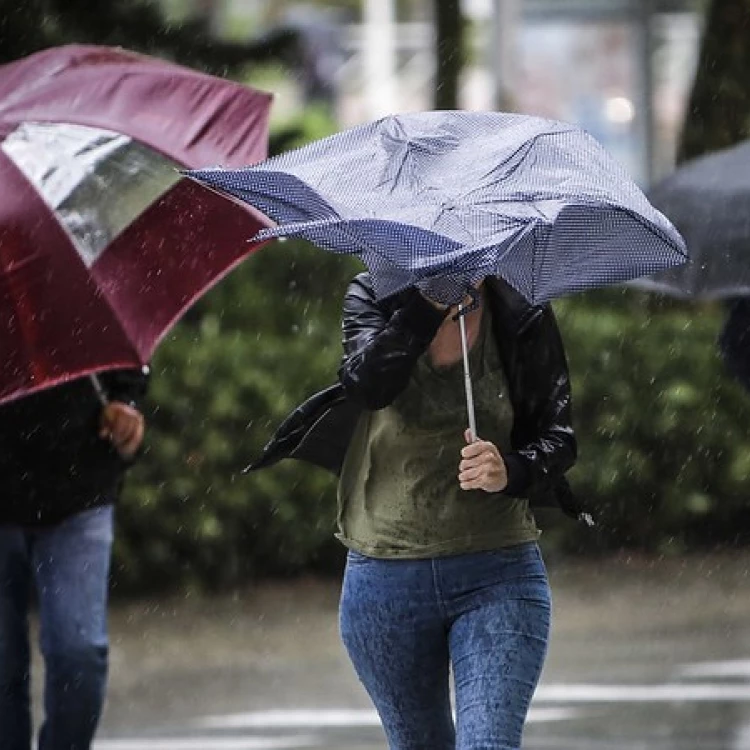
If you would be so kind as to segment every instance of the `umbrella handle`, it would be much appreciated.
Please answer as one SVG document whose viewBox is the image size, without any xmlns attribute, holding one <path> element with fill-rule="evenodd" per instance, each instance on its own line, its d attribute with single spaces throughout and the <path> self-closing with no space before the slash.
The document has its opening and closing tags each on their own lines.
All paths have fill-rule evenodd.
<svg viewBox="0 0 750 750">
<path fill-rule="evenodd" d="M 97 374 L 93 373 L 88 376 L 88 377 L 102 406 L 106 406 L 109 402 L 108 396 Z"/>
<path fill-rule="evenodd" d="M 478 303 L 477 297 L 474 297 L 470 305 L 466 307 L 463 303 L 459 303 L 458 308 L 457 318 L 460 330 L 466 399 L 469 427 L 471 438 L 471 442 L 475 442 L 478 438 L 477 434 L 472 382 L 471 379 L 468 354 L 468 341 L 465 320 L 466 313 L 473 309 L 473 305 Z"/>
</svg>

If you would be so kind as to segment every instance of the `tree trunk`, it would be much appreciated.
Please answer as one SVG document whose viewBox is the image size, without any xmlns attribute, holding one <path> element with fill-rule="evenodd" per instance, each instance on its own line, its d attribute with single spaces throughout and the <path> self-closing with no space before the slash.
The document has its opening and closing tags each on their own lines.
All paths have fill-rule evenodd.
<svg viewBox="0 0 750 750">
<path fill-rule="evenodd" d="M 706 19 L 706 27 L 678 154 L 678 162 L 706 153 L 728 147 L 750 136 L 750 0 L 712 0 Z"/>
<path fill-rule="evenodd" d="M 439 109 L 456 109 L 458 105 L 459 81 L 465 58 L 464 39 L 464 26 L 460 0 L 433 0 L 436 41 L 436 72 L 434 96 L 434 108 Z"/>
<path fill-rule="evenodd" d="M 171 26 L 165 22 L 159 6 L 146 0 L 24 0 L 0 0 L 0 63 L 10 61 L 47 47 L 65 43 L 117 45 L 158 56 L 166 55 L 182 63 L 222 76 L 249 63 L 283 61 L 293 67 L 299 63 L 298 34 L 291 29 L 274 31 L 259 39 L 251 39 L 244 43 L 216 40 L 211 34 L 205 18 L 197 18 L 177 26 Z"/>
</svg>

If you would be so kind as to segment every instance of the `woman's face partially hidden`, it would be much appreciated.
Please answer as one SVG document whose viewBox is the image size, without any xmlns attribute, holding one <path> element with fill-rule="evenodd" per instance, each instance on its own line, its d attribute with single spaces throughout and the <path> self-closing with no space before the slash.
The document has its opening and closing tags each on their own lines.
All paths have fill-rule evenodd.
<svg viewBox="0 0 750 750">
<path fill-rule="evenodd" d="M 481 303 L 481 299 L 485 284 L 485 277 L 472 285 L 474 289 L 479 292 L 479 298 Z M 468 293 L 462 302 L 463 305 L 470 305 L 472 302 L 472 297 Z"/>
</svg>

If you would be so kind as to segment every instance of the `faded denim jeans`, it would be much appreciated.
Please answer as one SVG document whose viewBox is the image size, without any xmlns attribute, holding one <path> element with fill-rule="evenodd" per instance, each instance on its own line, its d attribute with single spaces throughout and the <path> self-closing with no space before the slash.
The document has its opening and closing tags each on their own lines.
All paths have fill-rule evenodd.
<svg viewBox="0 0 750 750">
<path fill-rule="evenodd" d="M 518 750 L 521 746 L 523 727 L 546 654 L 550 623 L 550 592 L 545 568 L 537 543 L 528 543 L 496 551 L 420 560 L 374 559 L 349 551 L 340 607 L 340 631 L 356 671 L 379 713 L 391 750 Z M 450 703 L 449 666 L 453 673 L 455 693 L 455 724 Z"/>
<path fill-rule="evenodd" d="M 103 706 L 107 678 L 108 646 L 106 619 L 108 581 L 113 532 L 113 506 L 103 506 L 75 515 L 58 525 L 36 530 L 28 530 L 15 526 L 0 526 L 0 750 L 29 750 L 32 742 L 30 703 L 30 648 L 28 630 L 28 614 L 31 585 L 35 585 L 39 604 L 40 644 L 46 667 L 44 699 L 45 719 L 40 732 L 39 750 L 89 750 Z"/>
</svg>

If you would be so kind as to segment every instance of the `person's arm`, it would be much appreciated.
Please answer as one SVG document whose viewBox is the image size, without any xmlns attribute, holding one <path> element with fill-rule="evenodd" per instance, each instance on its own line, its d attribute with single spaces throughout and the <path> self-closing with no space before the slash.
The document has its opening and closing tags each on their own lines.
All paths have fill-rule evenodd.
<svg viewBox="0 0 750 750">
<path fill-rule="evenodd" d="M 514 427 L 514 450 L 504 456 L 508 478 L 505 494 L 523 497 L 533 485 L 550 485 L 574 465 L 577 455 L 577 444 L 572 424 L 571 388 L 567 361 L 561 336 L 551 307 L 546 306 L 538 317 L 522 335 L 526 339 L 520 344 L 523 348 L 518 355 L 522 357 L 520 377 L 526 381 L 527 399 L 523 417 Z"/>
<path fill-rule="evenodd" d="M 388 406 L 406 388 L 416 361 L 426 351 L 448 312 L 437 307 L 416 290 L 411 289 L 404 293 L 402 305 L 390 316 L 385 306 L 377 303 L 366 274 L 362 274 L 351 282 L 344 298 L 342 327 L 344 355 L 339 371 L 339 378 L 349 399 L 368 409 L 375 410 Z"/>
</svg>

